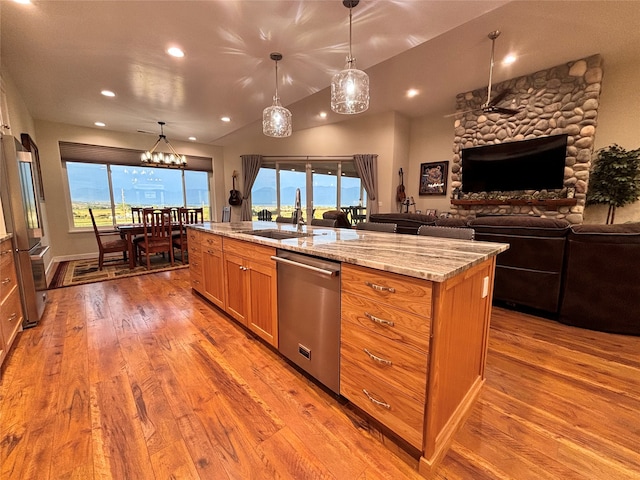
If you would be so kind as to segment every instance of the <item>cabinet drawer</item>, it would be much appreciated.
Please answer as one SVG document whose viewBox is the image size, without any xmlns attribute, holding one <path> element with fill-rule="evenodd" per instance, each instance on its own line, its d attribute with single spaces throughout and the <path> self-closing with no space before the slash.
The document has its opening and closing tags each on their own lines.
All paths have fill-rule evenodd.
<svg viewBox="0 0 640 480">
<path fill-rule="evenodd" d="M 419 350 L 425 354 L 429 351 L 430 319 L 393 308 L 373 301 L 364 297 L 347 293 L 343 293 L 341 297 L 341 315 L 343 324 L 348 323 L 359 326 L 372 334 L 377 334 L 391 342 L 404 345 Z"/>
<path fill-rule="evenodd" d="M 204 280 L 201 268 L 196 269 L 192 268 L 190 263 L 190 279 L 192 288 L 201 293 L 204 293 Z"/>
<path fill-rule="evenodd" d="M 212 234 L 199 232 L 201 248 L 205 249 L 210 248 L 210 249 L 221 250 L 222 248 L 222 236 Z"/>
<path fill-rule="evenodd" d="M 430 318 L 431 314 L 432 286 L 429 281 L 348 264 L 342 264 L 342 292 L 352 293 L 364 296 L 376 302 L 380 302 L 397 308 Z"/>
<path fill-rule="evenodd" d="M 200 243 L 201 239 L 200 241 L 201 234 L 199 231 L 192 228 L 187 228 L 187 241 L 189 245 L 201 244 Z"/>
<path fill-rule="evenodd" d="M 13 251 L 11 239 L 8 239 L 0 243 L 0 271 L 4 272 L 9 266 L 13 264 L 13 254 L 12 256 Z"/>
<path fill-rule="evenodd" d="M 341 358 L 341 377 L 340 393 L 356 405 L 418 449 L 422 448 L 424 414 L 425 406 L 424 402 L 419 402 L 408 397 L 400 391 L 374 376 L 370 375 L 368 371 L 363 369 L 361 363 L 353 363 L 347 358 Z"/>
<path fill-rule="evenodd" d="M 359 326 L 343 322 L 341 340 L 341 360 L 346 359 L 361 366 L 369 377 L 376 377 L 394 387 L 409 397 L 421 403 L 425 402 L 427 370 L 427 357 L 425 353 L 408 347 L 402 343 L 392 342 Z"/>
<path fill-rule="evenodd" d="M 16 287 L 11 290 L 9 294 L 0 305 L 0 328 L 1 328 L 5 343 L 10 346 L 21 324 L 23 317 L 19 293 L 19 289 Z"/>
<path fill-rule="evenodd" d="M 11 259 L 5 264 L 7 265 L 3 264 L 0 270 L 0 301 L 6 297 L 17 285 L 16 271 L 14 267 L 12 255 L 4 255 L 4 257 L 8 257 Z"/>
<path fill-rule="evenodd" d="M 233 254 L 259 262 L 264 264 L 273 265 L 274 261 L 270 257 L 276 254 L 275 248 L 238 240 L 228 238 L 224 238 L 223 245 L 224 252 Z"/>
</svg>

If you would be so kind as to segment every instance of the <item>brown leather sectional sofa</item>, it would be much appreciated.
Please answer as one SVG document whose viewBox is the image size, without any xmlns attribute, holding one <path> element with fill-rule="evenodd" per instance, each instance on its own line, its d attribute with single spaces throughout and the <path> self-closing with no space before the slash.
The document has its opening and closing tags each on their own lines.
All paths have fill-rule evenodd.
<svg viewBox="0 0 640 480">
<path fill-rule="evenodd" d="M 523 215 L 497 215 L 476 218 L 472 220 L 424 218 L 422 224 L 450 226 L 465 226 L 474 228 L 476 241 L 492 241 L 510 244 L 510 249 L 498 255 L 494 289 L 494 301 L 518 309 L 533 309 L 533 313 L 552 318 L 567 324 L 590 329 L 615 333 L 640 335 L 640 223 L 609 225 L 570 225 L 567 221 Z M 372 214 L 369 221 L 397 223 L 399 233 L 416 233 L 420 219 L 413 214 Z"/>
</svg>

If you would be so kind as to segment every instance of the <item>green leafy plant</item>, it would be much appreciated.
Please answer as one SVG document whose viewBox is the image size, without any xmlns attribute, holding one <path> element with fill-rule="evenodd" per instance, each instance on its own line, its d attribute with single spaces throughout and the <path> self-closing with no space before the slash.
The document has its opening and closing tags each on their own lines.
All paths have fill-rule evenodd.
<svg viewBox="0 0 640 480">
<path fill-rule="evenodd" d="M 615 209 L 634 202 L 640 198 L 640 149 L 628 151 L 616 144 L 614 144 L 598 151 L 597 156 L 591 170 L 586 200 L 588 204 L 608 204 L 606 224 L 613 224 L 615 215 Z"/>
</svg>

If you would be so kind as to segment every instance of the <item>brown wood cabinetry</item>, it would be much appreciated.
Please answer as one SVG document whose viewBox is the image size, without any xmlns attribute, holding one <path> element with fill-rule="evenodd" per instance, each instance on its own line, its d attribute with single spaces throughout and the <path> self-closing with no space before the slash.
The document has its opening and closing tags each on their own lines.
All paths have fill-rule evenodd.
<svg viewBox="0 0 640 480">
<path fill-rule="evenodd" d="M 276 254 L 274 248 L 228 238 L 223 238 L 223 260 L 226 283 L 225 302 L 227 313 L 254 332 L 277 349 L 278 343 L 277 286 L 276 266 L 271 257 Z"/>
<path fill-rule="evenodd" d="M 11 239 L 6 239 L 0 243 L 0 365 L 2 364 L 22 324 L 23 316 L 20 298 L 20 292 L 18 287 Z"/>
<path fill-rule="evenodd" d="M 342 297 L 341 394 L 406 441 L 422 451 L 419 468 L 422 475 L 429 475 L 445 453 L 457 428 L 462 424 L 475 400 L 484 381 L 484 368 L 489 325 L 495 256 L 448 280 L 438 283 L 347 264 L 342 266 Z"/>
<path fill-rule="evenodd" d="M 225 308 L 224 299 L 224 271 L 222 257 L 222 238 L 218 235 L 198 231 L 194 229 L 190 229 L 188 233 L 189 265 L 192 288 L 197 291 L 223 310 Z"/>
</svg>

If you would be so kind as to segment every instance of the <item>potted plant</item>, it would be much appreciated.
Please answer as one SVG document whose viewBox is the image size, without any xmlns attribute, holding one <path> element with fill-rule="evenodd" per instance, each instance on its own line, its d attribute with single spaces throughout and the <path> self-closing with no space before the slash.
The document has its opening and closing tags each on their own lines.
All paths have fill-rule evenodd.
<svg viewBox="0 0 640 480">
<path fill-rule="evenodd" d="M 634 202 L 640 198 L 640 149 L 628 151 L 616 144 L 614 144 L 598 151 L 589 179 L 589 183 L 586 200 L 587 204 L 608 204 L 606 224 L 614 224 L 615 209 Z"/>
</svg>

